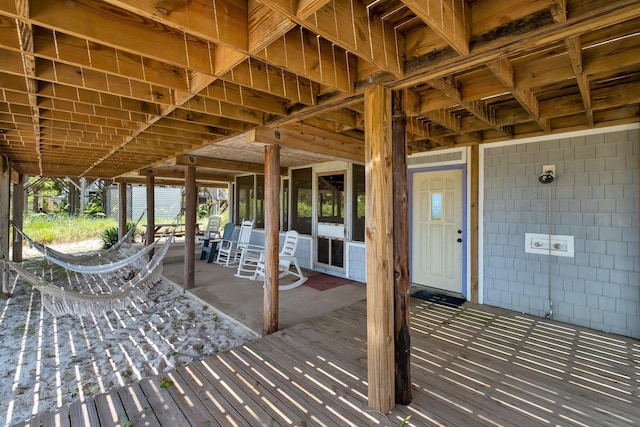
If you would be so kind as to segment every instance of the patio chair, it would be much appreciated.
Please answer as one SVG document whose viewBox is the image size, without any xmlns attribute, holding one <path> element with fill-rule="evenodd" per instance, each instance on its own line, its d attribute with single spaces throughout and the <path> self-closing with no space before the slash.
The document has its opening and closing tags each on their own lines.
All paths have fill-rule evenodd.
<svg viewBox="0 0 640 427">
<path fill-rule="evenodd" d="M 221 237 L 220 233 L 221 217 L 219 216 L 210 216 L 208 220 L 206 228 L 201 232 L 201 234 L 196 236 L 196 242 L 202 242 L 206 240 L 216 239 L 214 238 L 220 239 Z"/>
<path fill-rule="evenodd" d="M 253 227 L 253 221 L 247 221 L 242 222 L 237 240 L 224 239 L 219 242 L 218 249 L 218 254 L 215 262 L 228 267 L 239 262 L 242 251 L 243 248 L 249 245 L 251 234 Z"/>
<path fill-rule="evenodd" d="M 278 285 L 280 291 L 293 289 L 303 284 L 308 279 L 302 272 L 295 255 L 298 241 L 299 233 L 293 230 L 286 232 L 283 245 L 278 256 L 279 258 L 278 266 L 279 270 L 279 280 L 288 275 L 293 275 L 299 279 L 291 284 Z M 258 259 L 252 280 L 264 280 L 265 271 L 264 256 L 264 250 Z"/>
<path fill-rule="evenodd" d="M 212 263 L 217 252 L 218 247 L 220 243 L 224 240 L 230 240 L 232 236 L 235 227 L 233 223 L 227 223 L 224 227 L 222 237 L 218 239 L 211 238 L 203 239 L 203 245 L 200 260 L 207 258 L 207 263 Z"/>
</svg>

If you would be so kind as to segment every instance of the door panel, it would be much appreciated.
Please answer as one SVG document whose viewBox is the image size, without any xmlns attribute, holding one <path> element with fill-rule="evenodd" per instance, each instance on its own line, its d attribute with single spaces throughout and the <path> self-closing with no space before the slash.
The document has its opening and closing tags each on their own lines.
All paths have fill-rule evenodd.
<svg viewBox="0 0 640 427">
<path fill-rule="evenodd" d="M 454 170 L 414 173 L 413 178 L 412 243 L 412 281 L 416 284 L 445 290 L 462 294 L 462 170 Z"/>
</svg>

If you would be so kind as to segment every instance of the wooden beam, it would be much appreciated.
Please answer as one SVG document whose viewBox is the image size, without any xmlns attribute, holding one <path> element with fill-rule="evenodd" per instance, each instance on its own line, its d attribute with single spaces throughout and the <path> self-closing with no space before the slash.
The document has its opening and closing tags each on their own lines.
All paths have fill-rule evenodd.
<svg viewBox="0 0 640 427">
<path fill-rule="evenodd" d="M 10 202 L 10 183 L 11 169 L 7 157 L 3 155 L 0 158 L 0 259 L 9 259 L 9 250 Z M 7 295 L 10 293 L 9 284 L 9 273 L 7 263 L 2 263 L 2 294 Z"/>
<path fill-rule="evenodd" d="M 153 245 L 155 238 L 154 234 L 155 224 L 155 184 L 153 175 L 148 175 L 145 182 L 146 186 L 146 213 L 147 219 L 145 239 L 146 245 Z M 149 253 L 149 258 L 152 258 L 154 250 L 152 249 L 150 255 Z"/>
<path fill-rule="evenodd" d="M 264 173 L 264 166 L 263 164 L 229 160 L 203 156 L 199 156 L 186 154 L 176 156 L 175 163 L 178 165 L 192 165 L 198 167 L 202 167 L 216 169 L 228 170 L 236 172 Z M 280 168 L 280 175 L 286 175 L 288 172 L 288 168 Z"/>
<path fill-rule="evenodd" d="M 284 147 L 312 152 L 360 163 L 364 161 L 364 145 L 348 144 L 343 142 L 302 133 L 286 128 L 277 128 L 273 129 L 264 127 L 263 128 L 253 129 L 247 133 L 247 140 L 249 143 L 256 142 L 276 144 Z"/>
<path fill-rule="evenodd" d="M 127 233 L 127 184 L 122 182 L 118 184 L 118 224 L 119 236 L 122 237 Z"/>
<path fill-rule="evenodd" d="M 313 8 L 307 8 L 306 4 L 299 9 L 289 2 L 280 0 L 258 0 L 262 3 L 284 15 L 301 26 L 342 48 L 373 64 L 377 67 L 396 76 L 403 76 L 404 51 L 405 47 L 404 36 L 381 17 L 372 15 L 363 3 L 357 0 L 330 1 L 325 5 L 321 2 L 316 2 Z"/>
<path fill-rule="evenodd" d="M 411 402 L 410 331 L 410 301 L 409 290 L 410 286 L 409 269 L 409 261 L 408 186 L 406 133 L 405 129 L 406 117 L 402 108 L 403 102 L 403 91 L 393 91 L 392 151 L 393 223 L 394 297 L 394 340 L 395 362 L 395 403 L 406 405 Z"/>
<path fill-rule="evenodd" d="M 579 36 L 574 36 L 565 39 L 565 45 L 567 50 L 580 92 L 583 102 L 588 124 L 592 128 L 594 124 L 593 111 L 591 101 L 591 90 L 588 76 L 584 72 L 582 53 L 582 44 Z"/>
<path fill-rule="evenodd" d="M 470 301 L 474 304 L 478 304 L 479 300 L 479 264 L 481 261 L 479 257 L 479 185 L 481 172 L 479 168 L 479 146 L 476 144 L 471 146 L 471 161 L 470 168 L 471 178 L 470 199 L 471 205 L 470 220 L 470 267 L 471 296 Z"/>
<path fill-rule="evenodd" d="M 13 184 L 12 203 L 11 212 L 12 210 L 12 221 L 13 225 L 18 227 L 22 230 L 23 229 L 24 207 L 25 203 L 24 180 L 24 174 L 18 174 L 17 179 Z M 23 262 L 23 242 L 22 235 L 18 233 L 15 227 L 13 227 L 12 243 L 12 261 L 17 262 Z"/>
<path fill-rule="evenodd" d="M 63 0 L 42 0 L 30 3 L 31 18 L 43 26 L 128 52 L 184 68 L 213 74 L 214 68 L 212 58 L 215 47 L 212 43 L 205 43 L 185 36 L 184 32 L 168 27 L 161 28 L 150 19 L 124 10 L 118 10 L 108 3 L 85 0 L 77 0 L 70 3 Z"/>
<path fill-rule="evenodd" d="M 184 171 L 185 187 L 185 218 L 184 273 L 184 285 L 185 289 L 192 289 L 195 285 L 194 279 L 195 277 L 195 240 L 197 201 L 196 170 L 195 166 L 186 166 Z"/>
<path fill-rule="evenodd" d="M 471 8 L 467 4 L 465 0 L 420 0 L 401 0 L 405 5 L 451 46 L 460 55 L 465 56 L 469 54 L 469 41 L 471 33 Z"/>
<path fill-rule="evenodd" d="M 392 261 L 393 257 L 393 209 L 388 208 L 393 205 L 392 160 L 391 98 L 390 89 L 380 86 L 375 86 L 365 91 L 365 152 L 365 176 L 367 200 L 366 207 L 366 240 L 367 328 L 368 382 L 368 404 L 370 408 L 386 415 L 394 406 L 394 323 L 393 319 L 394 303 L 394 286 Z"/>
<path fill-rule="evenodd" d="M 138 170 L 139 176 L 153 176 L 161 178 L 172 178 L 184 180 L 184 173 L 183 169 L 167 169 L 149 167 Z M 196 180 L 205 180 L 223 182 L 232 182 L 234 179 L 234 175 L 230 174 L 213 173 L 204 171 L 196 171 Z"/>
<path fill-rule="evenodd" d="M 265 179 L 265 191 L 264 195 L 265 211 L 265 269 L 264 292 L 263 323 L 263 335 L 268 335 L 278 330 L 279 275 L 279 228 L 280 210 L 279 205 L 280 187 L 280 146 L 268 143 L 265 147 L 265 163 L 264 167 Z"/>
<path fill-rule="evenodd" d="M 488 62 L 487 66 L 489 69 L 511 93 L 512 95 L 540 126 L 546 132 L 550 132 L 550 125 L 549 120 L 544 120 L 540 118 L 539 105 L 537 99 L 531 90 L 526 88 L 517 88 L 515 84 L 515 74 L 509 58 L 503 57 L 497 60 Z"/>
</svg>

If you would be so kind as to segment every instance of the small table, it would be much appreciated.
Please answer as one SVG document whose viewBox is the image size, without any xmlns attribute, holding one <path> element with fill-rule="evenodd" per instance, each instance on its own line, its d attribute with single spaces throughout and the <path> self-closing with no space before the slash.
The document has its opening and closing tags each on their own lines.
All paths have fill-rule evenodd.
<svg viewBox="0 0 640 427">
<path fill-rule="evenodd" d="M 185 223 L 163 223 L 161 224 L 154 224 L 154 237 L 160 237 L 166 233 L 160 233 L 160 232 L 164 227 L 168 233 L 171 228 L 180 229 L 184 230 Z M 146 243 L 146 231 L 142 236 L 143 242 Z M 175 235 L 177 236 L 181 233 L 176 231 Z M 146 228 L 147 224 L 141 225 Z"/>
<path fill-rule="evenodd" d="M 203 239 L 203 246 L 200 258 L 201 261 L 206 258 L 208 253 L 207 263 L 212 263 L 219 243 L 222 239 Z"/>
</svg>

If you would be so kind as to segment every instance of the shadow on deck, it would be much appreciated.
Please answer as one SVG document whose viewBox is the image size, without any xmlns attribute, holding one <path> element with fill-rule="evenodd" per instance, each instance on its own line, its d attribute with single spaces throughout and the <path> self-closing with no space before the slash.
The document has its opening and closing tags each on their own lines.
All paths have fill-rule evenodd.
<svg viewBox="0 0 640 427">
<path fill-rule="evenodd" d="M 133 426 L 222 425 L 268 426 L 279 425 L 323 425 L 327 426 L 362 425 L 398 426 L 410 415 L 409 425 L 473 426 L 586 425 L 637 425 L 640 421 L 640 341 L 507 311 L 467 305 L 452 308 L 412 298 L 412 404 L 397 407 L 389 414 L 380 414 L 367 408 L 366 302 L 360 302 L 230 350 L 210 356 L 166 373 L 163 379 L 154 377 L 41 416 L 30 425 L 124 425 L 128 420 Z"/>
</svg>

